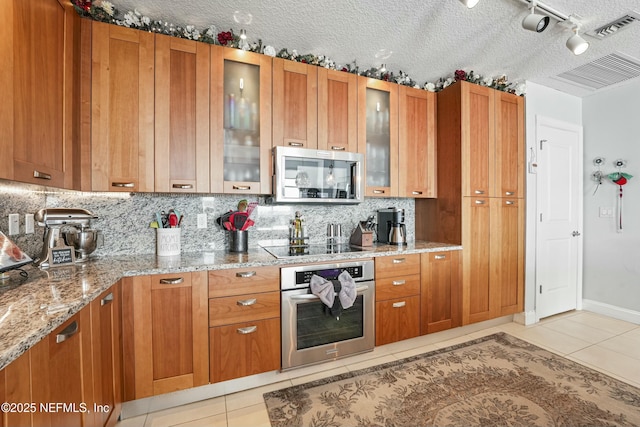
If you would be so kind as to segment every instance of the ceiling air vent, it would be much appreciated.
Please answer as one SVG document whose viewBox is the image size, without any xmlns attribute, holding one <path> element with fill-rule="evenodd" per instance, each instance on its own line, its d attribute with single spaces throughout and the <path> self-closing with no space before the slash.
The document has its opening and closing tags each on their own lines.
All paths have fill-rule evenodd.
<svg viewBox="0 0 640 427">
<path fill-rule="evenodd" d="M 628 80 L 640 76 L 640 62 L 636 59 L 620 53 L 613 53 L 569 71 L 559 74 L 556 77 L 566 81 L 596 90 L 608 86 Z"/>
<path fill-rule="evenodd" d="M 613 35 L 622 30 L 628 28 L 631 24 L 635 23 L 640 22 L 640 13 L 632 11 L 621 17 L 611 22 L 601 26 L 591 31 L 584 33 L 597 39 L 601 40 L 609 36 Z"/>
</svg>

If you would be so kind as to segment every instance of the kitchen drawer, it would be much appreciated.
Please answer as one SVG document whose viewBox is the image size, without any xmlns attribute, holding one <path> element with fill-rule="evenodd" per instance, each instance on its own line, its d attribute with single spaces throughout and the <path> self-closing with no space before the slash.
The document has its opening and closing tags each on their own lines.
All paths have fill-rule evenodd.
<svg viewBox="0 0 640 427">
<path fill-rule="evenodd" d="M 224 297 L 254 293 L 264 292 L 279 291 L 279 267 L 274 266 L 272 267 L 250 267 L 242 269 L 214 270 L 209 272 L 209 298 Z"/>
<path fill-rule="evenodd" d="M 420 254 L 410 254 L 406 255 L 375 257 L 375 276 L 376 280 L 383 278 L 391 278 L 406 275 L 420 274 Z"/>
<path fill-rule="evenodd" d="M 275 318 L 249 322 L 245 322 L 232 325 L 210 328 L 210 382 L 214 383 L 280 369 L 280 318 Z"/>
<path fill-rule="evenodd" d="M 420 330 L 420 295 L 391 300 L 376 302 L 376 346 L 382 345 L 407 339 L 419 336 Z"/>
<path fill-rule="evenodd" d="M 376 279 L 376 301 L 381 301 L 408 296 L 419 295 L 420 293 L 420 274 L 413 274 L 415 275 L 400 276 L 389 278 Z"/>
<path fill-rule="evenodd" d="M 191 287 L 191 273 L 168 273 L 170 274 L 151 275 L 151 290 L 158 289 L 176 287 Z"/>
<path fill-rule="evenodd" d="M 213 327 L 232 324 L 242 322 L 278 317 L 280 316 L 280 292 L 267 292 L 269 293 L 247 294 L 238 296 L 209 299 L 209 326 Z"/>
</svg>

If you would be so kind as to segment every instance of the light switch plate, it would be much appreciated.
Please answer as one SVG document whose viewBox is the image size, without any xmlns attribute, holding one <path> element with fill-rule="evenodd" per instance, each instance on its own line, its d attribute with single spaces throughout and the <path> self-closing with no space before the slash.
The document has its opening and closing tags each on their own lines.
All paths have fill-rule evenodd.
<svg viewBox="0 0 640 427">
<path fill-rule="evenodd" d="M 207 227 L 207 214 L 205 213 L 199 213 L 197 216 L 197 228 L 200 229 L 206 229 Z"/>
<path fill-rule="evenodd" d="M 34 233 L 34 214 L 25 214 L 25 234 L 30 234 Z"/>
<path fill-rule="evenodd" d="M 8 219 L 9 217 L 8 226 L 8 234 L 10 235 L 14 235 L 19 234 L 19 214 L 9 214 Z"/>
</svg>

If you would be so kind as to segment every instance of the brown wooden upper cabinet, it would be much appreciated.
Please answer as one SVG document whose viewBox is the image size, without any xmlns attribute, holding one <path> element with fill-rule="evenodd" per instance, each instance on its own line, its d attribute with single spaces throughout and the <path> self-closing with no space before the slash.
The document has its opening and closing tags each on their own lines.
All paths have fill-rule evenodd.
<svg viewBox="0 0 640 427">
<path fill-rule="evenodd" d="M 359 75 L 358 80 L 358 152 L 365 154 L 365 196 L 392 197 L 398 196 L 398 84 L 365 77 Z"/>
<path fill-rule="evenodd" d="M 155 192 L 188 192 L 209 193 L 209 123 L 210 47 L 206 44 L 164 35 L 156 35 L 155 44 Z"/>
<path fill-rule="evenodd" d="M 211 180 L 210 191 L 214 193 L 223 193 L 271 194 L 271 176 L 270 169 L 272 141 L 272 58 L 268 56 L 236 49 L 215 46 L 211 46 L 211 93 L 210 138 L 211 142 L 210 171 Z"/>
<path fill-rule="evenodd" d="M 498 197 L 523 197 L 524 185 L 523 177 L 524 151 L 524 101 L 522 97 L 498 91 L 485 87 L 466 82 L 460 82 L 461 99 L 462 141 L 463 171 L 462 182 L 463 196 Z"/>
<path fill-rule="evenodd" d="M 318 67 L 318 149 L 325 150 L 353 152 L 358 152 L 357 141 L 357 78 L 355 74 Z"/>
<path fill-rule="evenodd" d="M 305 148 L 318 148 L 318 66 L 306 64 L 274 57 L 273 62 L 273 146 L 285 146 Z"/>
<path fill-rule="evenodd" d="M 403 86 L 399 86 L 399 157 L 398 184 L 400 197 L 421 198 L 435 198 L 437 193 L 436 176 L 436 94 L 428 91 Z"/>
<path fill-rule="evenodd" d="M 154 190 L 154 34 L 146 32 L 93 21 L 92 26 L 92 50 L 91 153 L 92 191 L 123 191 L 150 192 Z"/>
<path fill-rule="evenodd" d="M 3 83 L 2 102 L 0 106 L 0 149 L 3 155 L 0 164 L 0 178 L 63 188 L 73 188 L 73 149 L 74 125 L 77 106 L 78 87 L 75 83 L 79 80 L 77 64 L 79 60 L 79 35 L 80 19 L 69 2 L 54 0 L 44 0 L 32 2 L 10 0 L 3 2 L 0 14 L 3 24 L 0 33 L 0 78 Z"/>
</svg>

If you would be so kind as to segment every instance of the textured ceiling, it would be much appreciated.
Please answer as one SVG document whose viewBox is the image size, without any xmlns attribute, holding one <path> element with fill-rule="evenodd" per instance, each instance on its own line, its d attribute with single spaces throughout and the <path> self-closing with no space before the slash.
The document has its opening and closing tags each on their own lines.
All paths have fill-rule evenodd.
<svg viewBox="0 0 640 427">
<path fill-rule="evenodd" d="M 507 75 L 510 82 L 529 80 L 581 96 L 590 92 L 548 78 L 615 52 L 619 52 L 640 60 L 640 21 L 604 40 L 583 36 L 592 44 L 586 53 L 576 57 L 564 45 L 571 32 L 552 19 L 548 29 L 538 34 L 522 29 L 521 22 L 529 11 L 524 0 L 482 0 L 474 9 L 468 9 L 456 0 L 411 0 L 394 2 L 387 0 L 294 0 L 111 0 L 121 13 L 135 9 L 153 19 L 160 19 L 182 26 L 190 24 L 202 30 L 213 24 L 220 31 L 246 29 L 250 42 L 261 38 L 265 45 L 319 55 L 325 55 L 342 65 L 356 60 L 361 69 L 379 66 L 383 61 L 392 72 L 403 71 L 420 84 L 450 75 L 457 69 L 472 70 L 484 76 Z M 549 0 L 544 3 L 566 15 L 579 15 L 582 19 L 584 33 L 634 10 L 640 12 L 640 0 Z M 390 56 L 383 60 L 376 56 L 381 50 L 392 51 Z M 251 22 L 238 23 L 234 17 L 242 21 L 250 18 Z"/>
</svg>

